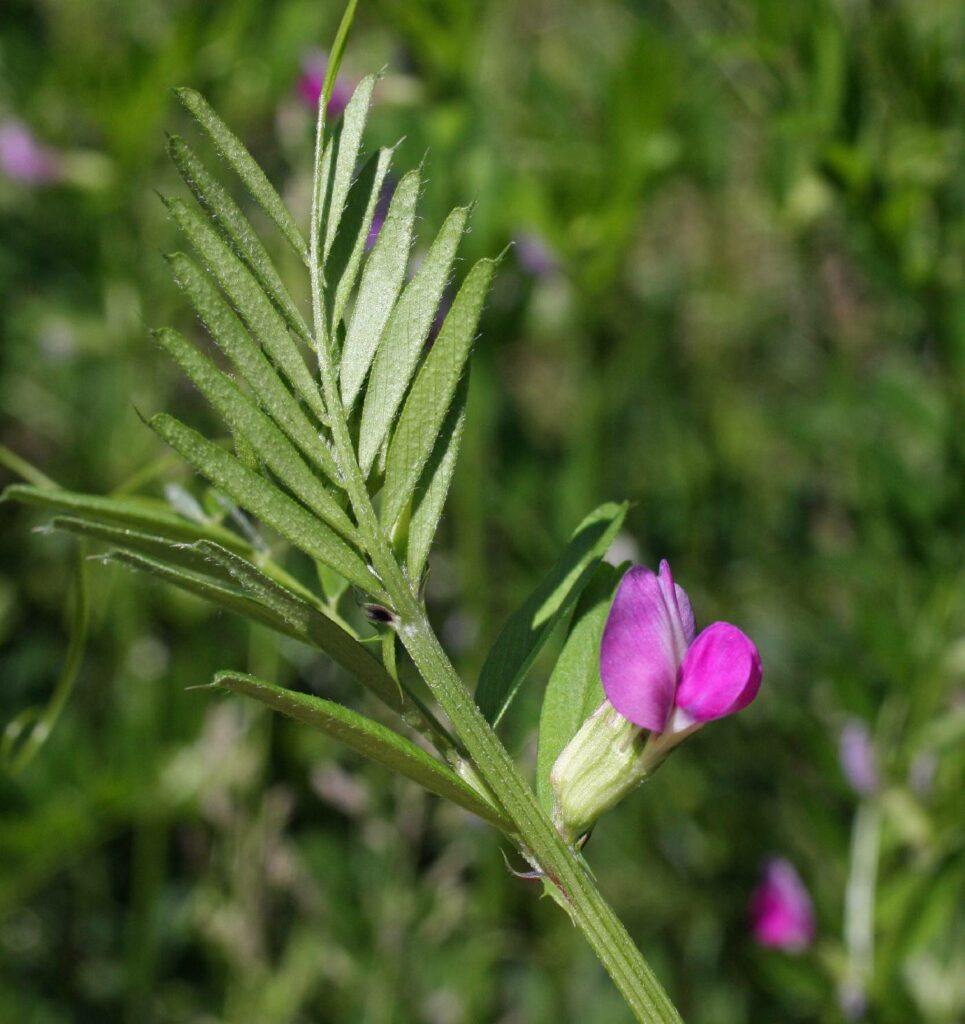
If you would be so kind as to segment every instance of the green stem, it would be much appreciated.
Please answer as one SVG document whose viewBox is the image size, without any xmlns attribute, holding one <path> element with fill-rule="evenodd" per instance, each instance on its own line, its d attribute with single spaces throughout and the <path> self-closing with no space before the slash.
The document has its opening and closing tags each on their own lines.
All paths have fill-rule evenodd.
<svg viewBox="0 0 965 1024">
<path fill-rule="evenodd" d="M 310 246 L 310 267 L 315 343 L 325 404 L 329 414 L 335 460 L 373 564 L 393 604 L 398 635 L 454 729 L 488 787 L 517 826 L 519 838 L 535 862 L 557 888 L 572 919 L 585 936 L 637 1019 L 646 1024 L 680 1024 L 681 1018 L 614 911 L 603 898 L 583 860 L 558 833 L 498 736 L 479 710 L 436 637 L 414 586 L 398 563 L 373 505 L 356 455 L 338 392 L 337 378 L 325 322 L 320 256 L 321 198 L 317 185 L 324 139 L 324 104 L 320 104 L 317 129 Z"/>
<path fill-rule="evenodd" d="M 856 999 L 862 1006 L 872 982 L 874 959 L 874 927 L 875 895 L 880 843 L 880 811 L 875 798 L 860 802 L 854 819 L 851 843 L 849 875 L 845 895 L 844 935 L 848 958 L 842 994 L 845 999 Z"/>
</svg>

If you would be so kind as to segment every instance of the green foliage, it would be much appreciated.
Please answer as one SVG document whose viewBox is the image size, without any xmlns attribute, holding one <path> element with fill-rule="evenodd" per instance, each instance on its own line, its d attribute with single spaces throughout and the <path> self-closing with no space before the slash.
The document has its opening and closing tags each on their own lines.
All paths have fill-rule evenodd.
<svg viewBox="0 0 965 1024">
<path fill-rule="evenodd" d="M 412 510 L 408 530 L 406 566 L 411 579 L 420 580 L 426 565 L 430 548 L 438 528 L 456 464 L 466 418 L 466 406 L 469 388 L 468 373 L 459 384 L 456 394 L 412 501 Z"/>
<path fill-rule="evenodd" d="M 151 428 L 187 461 L 240 505 L 248 509 L 303 551 L 327 565 L 364 590 L 374 595 L 380 594 L 377 582 L 358 554 L 321 521 L 258 473 L 245 466 L 237 459 L 195 431 L 166 414 L 157 414 L 150 421 Z"/>
<path fill-rule="evenodd" d="M 272 361 L 280 368 L 299 396 L 319 419 L 324 421 L 326 415 L 319 391 L 282 317 L 248 270 L 203 218 L 179 199 L 164 200 L 175 221 L 203 259 L 250 330 Z"/>
<path fill-rule="evenodd" d="M 279 687 L 245 674 L 224 672 L 215 677 L 214 685 L 251 697 L 286 715 L 323 732 L 381 765 L 417 782 L 431 792 L 450 800 L 506 831 L 513 831 L 512 823 L 500 815 L 496 808 L 483 802 L 479 795 L 444 764 L 433 758 L 412 742 L 374 721 L 338 704 L 307 694 Z"/>
<path fill-rule="evenodd" d="M 304 339 L 309 337 L 308 328 L 276 270 L 267 251 L 248 220 L 226 190 L 208 173 L 200 159 L 179 136 L 173 135 L 168 139 L 168 153 L 183 179 L 199 203 L 255 277 L 261 287 L 284 316 L 290 327 Z"/>
<path fill-rule="evenodd" d="M 435 342 L 417 374 L 404 404 L 394 433 L 389 443 L 383 492 L 382 521 L 389 527 L 395 524 L 410 499 L 430 457 L 468 359 L 484 300 L 488 292 L 496 265 L 495 261 L 483 258 L 471 269 L 457 295 Z"/>
<path fill-rule="evenodd" d="M 332 456 L 318 432 L 311 424 L 297 401 L 274 372 L 265 355 L 247 332 L 234 312 L 202 270 L 183 254 L 173 254 L 167 258 L 176 280 L 188 296 L 213 339 L 236 367 L 260 405 L 311 460 L 332 480 L 337 479 L 337 472 Z"/>
<path fill-rule="evenodd" d="M 178 98 L 212 140 L 222 158 L 235 172 L 243 182 L 251 195 L 263 210 L 275 223 L 295 251 L 307 262 L 307 246 L 291 214 L 267 177 L 245 147 L 200 94 L 193 89 L 181 87 L 176 90 Z"/>
<path fill-rule="evenodd" d="M 604 562 L 597 569 L 575 606 L 566 639 L 548 681 L 542 702 L 539 723 L 536 774 L 537 793 L 544 808 L 552 813 L 554 796 L 550 783 L 550 773 L 557 758 L 582 725 L 605 699 L 599 670 L 600 648 L 604 626 L 616 586 L 628 565 L 618 568 Z"/>
<path fill-rule="evenodd" d="M 329 282 L 334 284 L 334 288 L 330 287 L 328 294 L 331 298 L 329 318 L 331 336 L 335 336 L 340 322 L 357 280 L 367 239 L 371 228 L 379 197 L 387 177 L 393 150 L 382 147 L 366 162 L 351 188 L 331 253 L 326 260 L 325 269 Z"/>
<path fill-rule="evenodd" d="M 408 261 L 420 181 L 419 172 L 410 172 L 403 177 L 393 195 L 384 224 L 362 274 L 355 306 L 347 328 L 339 369 L 342 401 L 347 410 L 352 408 L 382 337 L 384 329 L 398 297 Z"/>
<path fill-rule="evenodd" d="M 519 243 L 505 259 L 479 329 L 459 465 L 425 585 L 428 604 L 466 679 L 585 510 L 609 495 L 633 498 L 624 528 L 648 565 L 667 555 L 703 623 L 734 620 L 758 641 L 766 665 L 762 698 L 734 721 L 707 727 L 596 830 L 584 854 L 671 986 L 688 1024 L 838 1021 L 838 986 L 848 961 L 842 921 L 855 798 L 841 779 L 836 750 L 841 721 L 857 714 L 873 727 L 886 783 L 868 1017 L 882 1024 L 946 1024 L 960 1017 L 961 747 L 953 744 L 961 633 L 961 268 L 959 9 L 946 3 L 627 5 L 604 0 L 542 6 L 414 2 L 361 6 L 339 87 L 384 64 L 364 147 L 394 144 L 397 166 L 426 165 L 414 264 L 454 204 L 475 202 L 460 267 L 535 233 L 553 254 L 555 270 L 532 274 Z M 4 791 L 0 826 L 0 1019 L 394 1021 L 523 1019 L 613 1024 L 625 1011 L 572 925 L 507 871 L 489 829 L 299 724 L 185 691 L 227 665 L 354 704 L 360 692 L 330 660 L 169 588 L 88 561 L 92 630 L 75 690 L 42 752 Z M 0 176 L 0 439 L 71 488 L 161 495 L 160 480 L 183 483 L 247 553 L 227 514 L 134 415 L 164 407 L 215 438 L 227 432 L 144 335 L 166 323 L 200 344 L 198 325 L 155 256 L 184 244 L 151 195 L 182 187 L 163 155 L 163 131 L 178 130 L 207 161 L 168 87 L 196 83 L 246 143 L 303 224 L 312 115 L 293 94 L 305 50 L 332 35 L 338 9 L 295 1 L 185 5 L 64 1 L 56 9 L 26 0 L 0 18 L 2 108 L 60 153 L 62 180 L 36 189 Z M 0 506 L 0 661 L 3 721 L 48 699 L 64 663 L 71 540 L 30 532 L 42 507 Z M 817 904 L 818 945 L 798 957 L 757 948 L 746 931 L 746 904 L 763 858 L 779 852 L 795 861 Z M 278 377 L 221 363 L 323 476 L 324 425 L 279 381 L 306 430 L 288 426 L 266 395 Z M 532 751 L 541 689 L 557 650 L 549 641 L 501 727 L 515 750 Z M 282 234 L 261 233 L 276 269 L 305 317 L 299 261 Z M 315 567 L 269 533 L 272 553 L 307 587 Z M 272 226 L 231 175 L 223 180 L 256 231 Z M 361 636 L 371 633 L 347 591 L 337 609 Z M 360 230 L 336 235 L 333 262 Z"/>
<path fill-rule="evenodd" d="M 285 436 L 231 380 L 179 333 L 170 329 L 164 329 L 155 333 L 156 340 L 178 363 L 230 428 L 233 434 L 244 437 L 258 456 L 285 487 L 324 522 L 331 526 L 351 543 L 358 544 L 356 531 L 350 519 L 332 494 L 312 472 Z"/>
<path fill-rule="evenodd" d="M 497 725 L 508 709 L 540 651 L 555 629 L 563 620 L 595 573 L 623 523 L 628 506 L 606 503 L 590 513 L 578 526 L 560 557 L 520 608 L 506 623 L 489 653 L 481 671 L 476 691 L 477 703 L 489 721 Z"/>
<path fill-rule="evenodd" d="M 417 365 L 442 297 L 468 217 L 468 208 L 457 208 L 450 214 L 418 269 L 406 286 L 385 327 L 384 336 L 379 344 L 366 390 L 360 428 L 359 457 L 363 472 L 368 475 L 387 437 Z"/>
<path fill-rule="evenodd" d="M 323 264 L 326 264 L 341 226 L 347 198 L 355 175 L 365 125 L 376 77 L 368 74 L 357 86 L 344 112 L 343 118 L 331 136 L 323 158 L 327 166 L 320 187 L 325 202 L 324 225 L 324 240 L 322 250 Z M 342 231 L 354 240 L 355 235 Z"/>
<path fill-rule="evenodd" d="M 111 498 L 75 493 L 60 489 L 50 489 L 16 484 L 8 487 L 0 497 L 0 501 L 15 501 L 38 507 L 49 513 L 63 513 L 150 531 L 162 537 L 184 542 L 191 542 L 204 538 L 209 538 L 243 554 L 251 551 L 250 545 L 233 533 L 215 524 L 197 524 L 175 515 L 166 504 L 158 500 L 141 498 Z"/>
</svg>

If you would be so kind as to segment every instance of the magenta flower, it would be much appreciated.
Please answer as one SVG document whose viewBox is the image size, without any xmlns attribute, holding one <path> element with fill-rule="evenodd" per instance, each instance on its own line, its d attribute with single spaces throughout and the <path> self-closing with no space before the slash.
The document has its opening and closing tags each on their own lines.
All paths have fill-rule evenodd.
<svg viewBox="0 0 965 1024">
<path fill-rule="evenodd" d="M 668 562 L 661 561 L 658 576 L 645 566 L 635 566 L 625 574 L 617 590 L 604 631 L 600 659 L 601 678 L 607 698 L 620 714 L 640 727 L 659 734 L 668 728 L 675 733 L 743 709 L 758 695 L 763 667 L 756 646 L 740 629 L 726 622 L 714 622 L 695 637 L 695 620 L 687 594 L 673 579 Z"/>
<path fill-rule="evenodd" d="M 752 896 L 750 907 L 751 927 L 755 939 L 760 945 L 792 953 L 799 953 L 806 949 L 814 939 L 815 927 L 813 908 L 810 896 L 794 866 L 785 858 L 774 858 L 767 863 L 762 881 Z"/>
<path fill-rule="evenodd" d="M 302 60 L 302 71 L 297 84 L 298 95 L 306 105 L 313 109 L 318 105 L 321 96 L 328 63 L 328 55 L 321 51 L 314 51 Z M 326 111 L 326 116 L 331 119 L 336 119 L 341 115 L 350 100 L 353 90 L 352 85 L 340 75 L 336 79 Z"/>
<path fill-rule="evenodd" d="M 841 733 L 839 750 L 842 772 L 853 789 L 861 796 L 868 796 L 877 791 L 879 784 L 876 756 L 870 733 L 866 724 L 858 719 L 853 719 L 846 723 Z"/>
<path fill-rule="evenodd" d="M 37 185 L 49 183 L 59 177 L 59 161 L 56 153 L 39 143 L 28 127 L 18 120 L 9 119 L 0 122 L 0 172 L 10 179 L 26 185 Z"/>
</svg>

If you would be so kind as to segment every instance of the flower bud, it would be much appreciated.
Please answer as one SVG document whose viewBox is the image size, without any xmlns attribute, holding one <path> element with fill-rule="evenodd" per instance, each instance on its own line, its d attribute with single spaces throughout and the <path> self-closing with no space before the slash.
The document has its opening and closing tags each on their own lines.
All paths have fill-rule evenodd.
<svg viewBox="0 0 965 1024">
<path fill-rule="evenodd" d="M 609 701 L 604 701 L 583 725 L 559 756 L 552 769 L 550 779 L 554 794 L 554 824 L 568 842 L 574 842 L 591 828 L 599 816 L 617 803 L 647 777 L 642 765 L 645 742 L 641 729 L 618 712 Z"/>
</svg>

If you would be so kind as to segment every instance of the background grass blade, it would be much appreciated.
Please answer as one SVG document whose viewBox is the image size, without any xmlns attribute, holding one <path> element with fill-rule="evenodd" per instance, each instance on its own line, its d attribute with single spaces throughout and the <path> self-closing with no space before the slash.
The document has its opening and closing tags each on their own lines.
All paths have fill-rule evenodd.
<svg viewBox="0 0 965 1024">
<path fill-rule="evenodd" d="M 534 660 L 554 629 L 570 609 L 594 573 L 621 526 L 627 509 L 626 504 L 606 503 L 590 513 L 577 528 L 558 560 L 519 610 L 509 618 L 489 653 L 481 671 L 476 691 L 476 701 L 486 718 L 494 725 L 498 724 L 510 705 Z"/>
<path fill-rule="evenodd" d="M 456 464 L 466 417 L 469 378 L 468 373 L 460 381 L 456 396 L 450 408 L 432 454 L 414 495 L 407 545 L 407 565 L 410 579 L 417 581 L 421 578 L 443 510 Z"/>
<path fill-rule="evenodd" d="M 447 765 L 437 760 L 403 736 L 341 705 L 307 694 L 282 688 L 242 673 L 222 672 L 215 677 L 215 685 L 253 698 L 289 717 L 319 730 L 390 770 L 405 776 L 437 795 L 450 800 L 507 832 L 514 832 L 513 825 L 494 808 L 488 804 Z"/>
<path fill-rule="evenodd" d="M 238 175 L 254 199 L 279 228 L 301 259 L 307 264 L 308 258 L 308 248 L 291 214 L 263 171 L 242 143 L 201 95 L 192 88 L 180 88 L 174 91 L 182 103 L 213 141 L 220 155 Z"/>
<path fill-rule="evenodd" d="M 279 377 L 260 347 L 251 337 L 233 310 L 204 271 L 185 254 L 176 253 L 166 257 L 178 284 L 184 290 L 213 340 L 232 362 L 263 409 L 294 442 L 304 454 L 335 483 L 339 479 L 333 458 L 325 442 Z"/>
<path fill-rule="evenodd" d="M 402 285 L 408 260 L 420 183 L 419 172 L 413 171 L 404 176 L 394 192 L 383 227 L 363 270 L 354 309 L 347 329 L 340 366 L 341 397 L 346 410 L 351 408 L 364 380 Z"/>
<path fill-rule="evenodd" d="M 320 392 L 283 319 L 251 273 L 202 216 L 177 199 L 167 199 L 165 203 L 177 223 L 218 281 L 224 292 L 272 361 L 288 379 L 295 391 L 323 423 L 327 418 Z"/>
<path fill-rule="evenodd" d="M 247 218 L 224 187 L 209 173 L 200 159 L 185 141 L 175 134 L 168 138 L 168 152 L 183 179 L 198 201 L 236 253 L 244 262 L 287 321 L 288 325 L 308 344 L 311 340 L 310 331 L 278 273 L 265 247 Z"/>
<path fill-rule="evenodd" d="M 392 312 L 377 350 L 365 395 L 360 429 L 359 458 L 364 474 L 368 474 L 389 431 L 416 367 L 438 309 L 468 217 L 469 208 L 457 208 L 451 212 L 411 281 L 406 285 L 398 302 Z"/>
<path fill-rule="evenodd" d="M 359 543 L 355 527 L 344 510 L 302 459 L 280 429 L 249 400 L 231 380 L 179 333 L 171 329 L 163 329 L 155 333 L 156 340 L 178 363 L 234 433 L 248 440 L 259 458 L 292 493 L 320 518 L 353 544 Z"/>
<path fill-rule="evenodd" d="M 437 339 L 423 363 L 405 403 L 388 450 L 383 495 L 382 521 L 389 528 L 395 523 L 411 496 L 430 456 L 468 358 L 485 298 L 488 292 L 496 264 L 495 260 L 483 259 L 474 265 L 459 291 Z"/>
<path fill-rule="evenodd" d="M 86 648 L 90 613 L 85 549 L 83 543 L 78 542 L 74 554 L 74 575 L 73 598 L 68 645 L 61 670 L 49 700 L 43 707 L 26 707 L 7 723 L 0 738 L 0 763 L 10 774 L 17 775 L 27 767 L 49 738 L 73 690 L 82 665 Z"/>
<path fill-rule="evenodd" d="M 616 586 L 627 566 L 618 568 L 604 562 L 598 568 L 576 605 L 567 638 L 548 682 L 542 703 L 538 737 L 536 781 L 537 794 L 546 812 L 552 814 L 554 796 L 550 781 L 550 773 L 557 758 L 585 721 L 605 699 L 599 669 L 599 653 L 603 630 Z"/>
<path fill-rule="evenodd" d="M 151 418 L 150 425 L 155 432 L 201 473 L 242 507 L 251 512 L 305 553 L 327 564 L 370 594 L 380 597 L 381 591 L 375 578 L 358 555 L 326 525 L 317 519 L 295 501 L 212 442 L 170 416 L 159 414 Z"/>
</svg>

